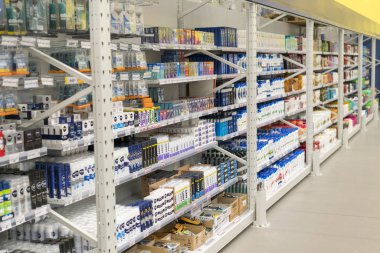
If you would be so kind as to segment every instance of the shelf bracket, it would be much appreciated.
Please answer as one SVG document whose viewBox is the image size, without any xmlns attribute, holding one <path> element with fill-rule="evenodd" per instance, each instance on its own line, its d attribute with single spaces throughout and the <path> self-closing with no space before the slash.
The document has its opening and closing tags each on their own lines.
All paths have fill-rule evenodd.
<svg viewBox="0 0 380 253">
<path fill-rule="evenodd" d="M 290 80 L 290 79 L 294 78 L 294 77 L 299 75 L 307 71 L 305 70 L 307 69 L 303 69 L 285 78 L 284 81 Z"/>
<path fill-rule="evenodd" d="M 235 64 L 222 58 L 222 57 L 217 56 L 217 55 L 206 50 L 199 50 L 199 53 L 205 54 L 206 55 L 227 65 L 231 67 L 236 69 L 241 72 L 244 73 L 246 72 L 246 69 L 242 68 L 242 67 Z"/>
<path fill-rule="evenodd" d="M 195 6 L 185 11 L 178 15 L 178 19 L 182 19 L 186 16 L 197 10 L 201 8 L 212 1 L 213 0 L 205 0 L 201 2 Z"/>
<path fill-rule="evenodd" d="M 288 15 L 285 13 L 283 14 L 282 14 L 279 16 L 275 18 L 270 20 L 263 24 L 258 27 L 258 30 L 260 30 L 273 23 L 281 19 L 286 17 Z"/>
<path fill-rule="evenodd" d="M 351 70 L 359 66 L 357 65 L 353 65 L 355 66 L 352 66 L 346 69 L 346 71 Z"/>
<path fill-rule="evenodd" d="M 368 41 L 372 39 L 369 37 L 365 39 L 364 38 L 363 43 Z"/>
<path fill-rule="evenodd" d="M 345 43 L 348 43 L 357 39 L 358 39 L 359 36 L 357 35 L 354 36 L 345 41 Z"/>
<path fill-rule="evenodd" d="M 68 74 L 82 80 L 84 80 L 85 83 L 92 84 L 92 78 L 69 66 L 56 59 L 45 53 L 33 47 L 29 47 L 29 52 L 34 56 L 64 71 Z"/>
<path fill-rule="evenodd" d="M 25 122 L 20 125 L 21 128 L 27 128 L 48 117 L 54 113 L 72 104 L 77 101 L 81 98 L 93 92 L 93 86 L 90 86 L 85 89 L 78 92 L 73 96 L 63 101 L 49 109 L 50 110 L 45 111 L 37 117 L 35 119 Z"/>
<path fill-rule="evenodd" d="M 246 74 L 241 74 L 227 82 L 223 83 L 223 84 L 213 89 L 213 92 L 216 92 L 237 82 L 242 79 L 246 77 Z"/>
<path fill-rule="evenodd" d="M 329 73 L 337 69 L 338 69 L 338 67 L 334 67 L 332 68 L 331 68 L 328 70 L 324 72 L 322 72 L 322 75 L 325 74 Z"/>
<path fill-rule="evenodd" d="M 50 210 L 49 215 L 52 218 L 58 222 L 62 224 L 74 232 L 80 235 L 84 238 L 89 241 L 93 244 L 96 245 L 97 243 L 97 239 L 85 231 L 84 231 L 80 228 L 79 228 L 73 223 L 63 216 L 59 214 L 53 210 Z"/>
<path fill-rule="evenodd" d="M 289 121 L 282 119 L 280 119 L 281 122 L 291 127 L 299 129 L 303 129 L 298 126 L 289 122 Z"/>
<path fill-rule="evenodd" d="M 283 59 L 300 67 L 304 69 L 305 68 L 307 67 L 303 64 L 299 63 L 299 62 L 284 56 L 283 55 Z"/>
<path fill-rule="evenodd" d="M 315 106 L 323 110 L 328 111 L 335 115 L 339 115 L 338 114 L 322 106 L 319 105 Z"/>
<path fill-rule="evenodd" d="M 239 157 L 224 149 L 218 146 L 216 146 L 213 148 L 220 152 L 236 160 L 242 164 L 246 166 L 247 165 L 247 161 Z"/>
</svg>

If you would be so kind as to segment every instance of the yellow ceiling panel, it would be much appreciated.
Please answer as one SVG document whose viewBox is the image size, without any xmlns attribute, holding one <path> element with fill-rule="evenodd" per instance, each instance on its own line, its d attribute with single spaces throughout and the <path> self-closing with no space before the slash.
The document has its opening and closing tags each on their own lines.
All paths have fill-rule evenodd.
<svg viewBox="0 0 380 253">
<path fill-rule="evenodd" d="M 256 3 L 271 7 L 301 16 L 313 19 L 318 21 L 336 26 L 359 33 L 374 37 L 380 38 L 380 0 L 248 0 Z"/>
</svg>

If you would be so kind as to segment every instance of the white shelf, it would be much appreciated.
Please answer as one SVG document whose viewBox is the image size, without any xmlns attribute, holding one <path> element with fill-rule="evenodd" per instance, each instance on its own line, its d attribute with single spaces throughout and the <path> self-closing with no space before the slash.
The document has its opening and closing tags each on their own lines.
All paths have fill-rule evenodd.
<svg viewBox="0 0 380 253">
<path fill-rule="evenodd" d="M 171 222 L 179 218 L 191 210 L 203 205 L 204 203 L 209 201 L 213 197 L 224 191 L 226 189 L 236 183 L 238 179 L 234 178 L 223 185 L 217 188 L 205 195 L 198 199 L 194 201 L 189 205 L 183 208 L 174 215 L 167 218 L 159 223 L 156 224 L 136 237 L 131 239 L 122 245 L 118 246 L 117 251 L 119 252 L 123 252 L 148 236 L 157 231 Z"/>
<path fill-rule="evenodd" d="M 344 79 L 344 82 L 349 82 L 354 81 L 359 78 L 357 77 L 354 78 Z"/>
<path fill-rule="evenodd" d="M 288 69 L 284 70 L 268 71 L 264 71 L 257 73 L 258 76 L 275 75 L 291 73 L 295 73 L 302 70 L 303 69 Z"/>
<path fill-rule="evenodd" d="M 276 95 L 263 98 L 258 99 L 257 102 L 258 103 L 262 103 L 270 101 L 277 99 L 283 98 L 286 97 L 286 93 L 282 93 L 284 94 L 280 94 Z"/>
<path fill-rule="evenodd" d="M 183 153 L 183 154 L 164 160 L 142 169 L 139 171 L 119 178 L 115 178 L 115 182 L 116 186 L 120 185 L 133 180 L 140 177 L 166 167 L 180 161 L 213 148 L 219 144 L 216 142 L 211 143 L 203 146 Z M 49 199 L 49 203 L 54 206 L 67 206 L 72 204 L 83 200 L 95 195 L 95 192 L 86 191 L 79 195 L 75 196 L 77 197 L 62 199 Z"/>
<path fill-rule="evenodd" d="M 344 53 L 345 56 L 358 56 L 358 53 Z"/>
<path fill-rule="evenodd" d="M 270 159 L 269 161 L 261 165 L 258 165 L 257 168 L 257 172 L 259 172 L 267 167 L 281 159 L 287 155 L 300 147 L 299 142 L 298 144 L 279 154 L 278 154 Z"/>
<path fill-rule="evenodd" d="M 229 223 L 224 227 L 219 230 L 207 241 L 200 247 L 194 251 L 189 251 L 189 253 L 213 253 L 218 252 L 221 250 L 230 242 L 248 227 L 253 223 L 254 219 L 254 212 L 251 210 L 249 210 L 240 216 L 236 217 L 233 221 Z"/>
<path fill-rule="evenodd" d="M 360 124 L 357 124 L 352 130 L 348 132 L 348 138 L 350 139 L 356 135 L 356 134 L 360 132 L 361 127 Z"/>
<path fill-rule="evenodd" d="M 266 208 L 267 210 L 276 203 L 286 194 L 292 189 L 307 176 L 311 173 L 311 166 L 309 165 L 304 168 L 297 173 L 291 180 L 284 184 L 279 188 L 277 192 L 267 198 L 266 204 Z"/>
<path fill-rule="evenodd" d="M 331 122 L 327 124 L 320 128 L 316 131 L 315 131 L 313 135 L 315 136 L 319 134 L 334 124 L 334 122 Z"/>
<path fill-rule="evenodd" d="M 278 54 L 306 54 L 306 51 L 293 50 L 279 49 L 270 49 L 264 48 L 260 48 L 256 50 L 258 51 L 256 52 L 261 53 Z"/>
<path fill-rule="evenodd" d="M 239 104 L 235 104 L 222 107 L 217 107 L 218 111 L 227 111 L 237 109 L 244 107 L 248 106 L 247 105 L 247 103 L 241 103 Z"/>
<path fill-rule="evenodd" d="M 50 206 L 46 205 L 38 208 L 27 213 L 23 215 L 1 222 L 0 223 L 0 232 L 2 232 L 8 230 L 17 226 L 33 220 L 37 218 L 48 214 L 50 210 Z"/>
<path fill-rule="evenodd" d="M 239 76 L 240 75 L 244 73 L 234 73 L 232 74 L 225 74 L 217 75 L 217 79 L 219 80 L 232 79 Z"/>
<path fill-rule="evenodd" d="M 290 112 L 289 112 L 285 114 L 287 116 L 285 117 L 290 117 L 306 111 L 306 108 L 303 108 L 298 110 Z"/>
<path fill-rule="evenodd" d="M 42 147 L 42 148 L 26 151 L 24 151 L 17 153 L 7 155 L 3 157 L 0 157 L 0 167 L 8 165 L 14 164 L 25 161 L 34 159 L 48 155 L 47 154 L 47 149 L 46 147 Z"/>
<path fill-rule="evenodd" d="M 286 116 L 284 115 L 280 116 L 279 116 L 273 119 L 262 122 L 257 124 L 257 128 L 259 128 L 269 125 L 278 121 L 284 118 Z"/>
<path fill-rule="evenodd" d="M 297 91 L 287 92 L 285 97 L 289 96 L 296 95 L 304 93 L 306 93 L 306 90 L 295 90 Z"/>
<path fill-rule="evenodd" d="M 358 90 L 354 90 L 354 91 L 344 94 L 344 96 L 349 96 L 354 94 L 358 92 Z"/>
<path fill-rule="evenodd" d="M 366 119 L 366 123 L 367 125 L 373 120 L 374 116 L 373 112 L 372 114 L 369 115 Z"/>
<path fill-rule="evenodd" d="M 247 133 L 247 132 L 246 128 L 245 130 L 243 130 L 236 132 L 223 136 L 219 136 L 219 138 L 217 135 L 216 140 L 219 141 L 225 141 L 233 138 Z"/>
<path fill-rule="evenodd" d="M 119 138 L 135 134 L 153 130 L 159 128 L 166 126 L 175 124 L 177 123 L 186 121 L 204 116 L 213 114 L 218 112 L 218 108 L 213 108 L 208 110 L 207 110 L 190 114 L 185 116 L 180 116 L 158 122 L 147 126 L 134 128 L 126 130 L 118 130 L 114 131 L 114 134 L 115 138 Z"/>
<path fill-rule="evenodd" d="M 318 51 L 314 52 L 314 54 L 319 55 L 339 55 L 339 53 L 337 52 L 327 52 Z"/>
<path fill-rule="evenodd" d="M 196 82 L 200 81 L 213 80 L 217 78 L 217 76 L 215 75 L 206 75 L 204 76 L 196 76 L 192 77 L 174 78 L 162 79 L 154 80 L 146 80 L 146 83 L 149 84 L 165 85 L 170 84 L 186 83 L 191 82 Z"/>
<path fill-rule="evenodd" d="M 333 98 L 322 102 L 323 105 L 326 105 L 327 104 L 335 101 L 339 99 L 337 98 Z"/>
<path fill-rule="evenodd" d="M 335 143 L 330 144 L 329 147 L 322 152 L 320 153 L 320 157 L 319 159 L 321 164 L 325 161 L 341 147 L 341 141 L 337 140 L 336 139 Z"/>
<path fill-rule="evenodd" d="M 348 112 L 349 113 L 344 114 L 343 118 L 344 118 L 355 112 L 357 109 L 355 109 Z"/>
</svg>

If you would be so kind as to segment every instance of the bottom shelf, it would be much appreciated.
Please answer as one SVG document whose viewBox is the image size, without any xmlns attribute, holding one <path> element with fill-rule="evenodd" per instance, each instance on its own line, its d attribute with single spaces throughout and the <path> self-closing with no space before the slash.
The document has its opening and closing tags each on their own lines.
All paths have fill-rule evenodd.
<svg viewBox="0 0 380 253">
<path fill-rule="evenodd" d="M 254 219 L 254 213 L 251 209 L 240 216 L 236 217 L 232 222 L 228 223 L 225 227 L 220 229 L 217 233 L 204 244 L 200 247 L 194 251 L 190 251 L 188 252 L 207 253 L 213 253 L 218 252 L 222 249 L 236 237 L 244 230 L 253 223 Z"/>
<path fill-rule="evenodd" d="M 330 146 L 322 152 L 320 154 L 320 164 L 321 164 L 325 161 L 341 147 L 341 141 L 338 140 L 331 144 L 330 145 Z"/>
<path fill-rule="evenodd" d="M 360 124 L 357 124 L 352 130 L 348 132 L 348 139 L 350 139 L 356 135 L 360 130 L 361 129 Z"/>
<path fill-rule="evenodd" d="M 308 165 L 306 167 L 302 169 L 296 174 L 295 174 L 291 180 L 281 186 L 278 191 L 267 199 L 266 204 L 266 208 L 267 210 L 283 197 L 286 194 L 300 182 L 308 175 L 311 173 L 311 167 L 312 166 Z"/>
<path fill-rule="evenodd" d="M 367 125 L 373 120 L 374 116 L 373 112 L 372 114 L 369 115 L 366 119 L 366 123 Z"/>
</svg>

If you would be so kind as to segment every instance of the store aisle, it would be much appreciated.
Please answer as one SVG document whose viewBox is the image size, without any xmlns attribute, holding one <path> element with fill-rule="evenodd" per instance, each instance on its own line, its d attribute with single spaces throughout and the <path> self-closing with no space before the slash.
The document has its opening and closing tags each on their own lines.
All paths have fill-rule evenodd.
<svg viewBox="0 0 380 253">
<path fill-rule="evenodd" d="M 224 249 L 223 253 L 243 252 L 256 253 L 341 253 L 352 253 L 356 252 L 371 253 L 380 253 L 380 122 L 373 122 L 369 125 L 367 134 L 360 133 L 350 142 L 351 150 L 342 149 L 322 165 L 322 177 L 308 177 L 269 210 L 268 220 L 272 226 L 264 229 L 249 228 L 240 235 Z"/>
</svg>

